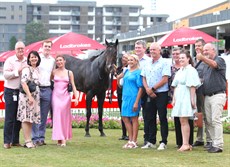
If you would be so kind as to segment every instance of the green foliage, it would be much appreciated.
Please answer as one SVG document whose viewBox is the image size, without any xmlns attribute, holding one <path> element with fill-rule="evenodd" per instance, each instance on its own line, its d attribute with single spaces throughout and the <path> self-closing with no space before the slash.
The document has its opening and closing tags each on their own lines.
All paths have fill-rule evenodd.
<svg viewBox="0 0 230 167">
<path fill-rule="evenodd" d="M 119 119 L 108 119 L 108 118 L 103 120 L 103 125 L 104 129 L 121 129 L 121 123 Z M 86 119 L 74 119 L 72 122 L 72 128 L 85 128 L 86 124 Z M 230 134 L 230 123 L 226 121 L 224 121 L 223 124 L 223 132 L 227 134 Z M 98 120 L 96 119 L 92 119 L 94 120 L 90 120 L 90 128 L 98 128 Z M 174 121 L 171 119 L 169 119 L 168 122 L 168 126 L 170 131 L 174 131 L 175 130 Z M 139 130 L 143 130 L 144 128 L 144 123 L 142 119 L 140 119 L 139 122 Z M 47 128 L 51 128 L 52 126 L 52 120 L 49 118 L 47 121 L 47 125 L 46 123 Z M 0 129 L 3 129 L 4 123 L 4 119 L 0 119 Z M 160 128 L 160 124 L 158 121 L 157 126 L 158 131 Z M 195 126 L 194 131 L 197 131 L 197 129 Z"/>
<path fill-rule="evenodd" d="M 224 133 L 229 134 L 230 134 L 230 122 L 229 124 L 226 120 L 224 123 L 223 121 L 223 129 Z"/>
<path fill-rule="evenodd" d="M 15 45 L 17 42 L 17 40 L 15 36 L 13 36 L 10 38 L 9 49 L 10 50 L 14 50 L 15 49 Z"/>
<path fill-rule="evenodd" d="M 121 123 L 119 121 L 111 119 L 112 120 L 106 121 L 103 122 L 103 127 L 106 129 L 121 129 Z"/>
<path fill-rule="evenodd" d="M 49 38 L 48 31 L 48 30 L 42 22 L 32 22 L 26 25 L 26 41 L 25 43 L 26 45 L 39 41 Z"/>
</svg>

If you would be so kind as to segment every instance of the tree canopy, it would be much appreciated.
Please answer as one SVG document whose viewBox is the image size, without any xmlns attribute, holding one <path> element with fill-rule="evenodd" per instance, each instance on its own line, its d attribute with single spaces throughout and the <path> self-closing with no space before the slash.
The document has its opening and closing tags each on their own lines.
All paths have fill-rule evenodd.
<svg viewBox="0 0 230 167">
<path fill-rule="evenodd" d="M 17 42 L 17 40 L 15 36 L 13 36 L 10 38 L 9 49 L 10 50 L 14 50 L 15 49 L 15 45 Z"/>
<path fill-rule="evenodd" d="M 26 39 L 25 43 L 26 45 L 39 41 L 49 38 L 48 31 L 48 30 L 42 22 L 32 22 L 26 25 Z"/>
</svg>

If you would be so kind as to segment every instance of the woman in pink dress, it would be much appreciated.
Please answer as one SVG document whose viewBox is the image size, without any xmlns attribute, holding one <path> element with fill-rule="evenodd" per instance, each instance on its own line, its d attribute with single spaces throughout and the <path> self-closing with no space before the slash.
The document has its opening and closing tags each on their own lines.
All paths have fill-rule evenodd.
<svg viewBox="0 0 230 167">
<path fill-rule="evenodd" d="M 52 73 L 52 78 L 54 81 L 54 87 L 52 95 L 53 120 L 52 140 L 57 140 L 57 145 L 60 146 L 66 146 L 66 140 L 70 140 L 72 137 L 72 125 L 71 104 L 71 94 L 67 89 L 69 82 L 72 84 L 73 91 L 75 98 L 75 105 L 79 104 L 78 103 L 78 92 L 76 89 L 74 81 L 74 76 L 72 71 L 66 69 L 65 67 L 65 63 L 66 63 L 65 59 L 62 55 L 58 55 L 56 58 L 56 63 L 57 69 L 55 69 Z"/>
</svg>

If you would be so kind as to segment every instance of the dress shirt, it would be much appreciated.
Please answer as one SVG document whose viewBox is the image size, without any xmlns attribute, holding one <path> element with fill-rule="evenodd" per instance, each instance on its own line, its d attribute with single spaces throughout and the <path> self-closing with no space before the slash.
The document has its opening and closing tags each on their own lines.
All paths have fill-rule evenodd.
<svg viewBox="0 0 230 167">
<path fill-rule="evenodd" d="M 157 61 L 153 62 L 148 62 L 142 70 L 141 75 L 141 76 L 146 77 L 146 80 L 148 87 L 152 88 L 155 85 L 161 80 L 163 76 L 171 76 L 171 69 L 169 64 L 164 58 L 160 57 Z M 161 87 L 156 90 L 157 93 L 164 92 L 168 91 L 169 90 L 168 86 L 168 82 Z"/>
<path fill-rule="evenodd" d="M 55 60 L 54 58 L 50 56 L 46 57 L 42 54 L 40 54 L 41 60 L 41 62 L 39 66 L 39 71 L 40 75 L 39 80 L 40 86 L 49 86 L 51 85 L 50 78 L 52 71 L 54 68 Z"/>
<path fill-rule="evenodd" d="M 140 66 L 139 69 L 143 69 L 144 66 L 145 68 L 146 63 L 150 62 L 153 60 L 151 58 L 146 55 L 144 55 L 139 61 Z"/>
<path fill-rule="evenodd" d="M 3 70 L 4 82 L 4 87 L 12 89 L 19 89 L 21 77 L 18 72 L 18 69 L 23 67 L 27 66 L 27 60 L 25 56 L 22 61 L 18 59 L 16 55 L 10 57 L 5 61 Z"/>
</svg>

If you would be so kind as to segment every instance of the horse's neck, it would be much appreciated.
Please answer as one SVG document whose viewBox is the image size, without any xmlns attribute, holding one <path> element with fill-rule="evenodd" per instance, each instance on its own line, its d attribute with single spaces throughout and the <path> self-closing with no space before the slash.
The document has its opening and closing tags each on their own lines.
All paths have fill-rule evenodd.
<svg viewBox="0 0 230 167">
<path fill-rule="evenodd" d="M 106 64 L 106 56 L 107 55 L 103 54 L 101 55 L 96 59 L 95 60 L 96 65 L 101 72 L 102 69 L 103 71 Z"/>
</svg>

